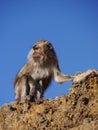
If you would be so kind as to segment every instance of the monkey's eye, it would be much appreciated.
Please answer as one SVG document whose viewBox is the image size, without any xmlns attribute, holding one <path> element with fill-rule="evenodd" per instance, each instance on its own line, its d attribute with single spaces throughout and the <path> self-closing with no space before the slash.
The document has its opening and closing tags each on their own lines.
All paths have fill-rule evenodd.
<svg viewBox="0 0 98 130">
<path fill-rule="evenodd" d="M 34 51 L 35 50 L 38 50 L 40 48 L 36 46 L 33 46 Z"/>
<path fill-rule="evenodd" d="M 40 47 L 36 47 L 35 50 L 38 50 L 39 48 Z"/>
</svg>

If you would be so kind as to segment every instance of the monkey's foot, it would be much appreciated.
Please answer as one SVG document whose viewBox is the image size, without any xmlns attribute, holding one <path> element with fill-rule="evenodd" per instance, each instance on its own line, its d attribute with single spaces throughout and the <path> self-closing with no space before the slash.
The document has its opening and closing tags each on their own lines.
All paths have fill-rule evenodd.
<svg viewBox="0 0 98 130">
<path fill-rule="evenodd" d="M 18 103 L 22 104 L 27 102 L 27 100 L 20 100 L 20 102 Z"/>
<path fill-rule="evenodd" d="M 20 101 L 16 99 L 15 98 L 15 102 L 17 105 Z"/>
<path fill-rule="evenodd" d="M 15 100 L 15 103 L 18 104 L 26 103 L 28 101 L 21 99 L 23 100 Z"/>
<path fill-rule="evenodd" d="M 31 101 L 32 97 L 31 95 L 27 95 L 26 98 L 27 101 Z"/>
<path fill-rule="evenodd" d="M 15 97 L 15 102 L 16 104 L 20 103 L 20 98 Z"/>
<path fill-rule="evenodd" d="M 43 99 L 35 99 L 35 103 L 38 104 L 42 103 L 43 101 Z"/>
<path fill-rule="evenodd" d="M 26 103 L 27 101 L 27 97 L 25 96 L 23 96 L 19 102 L 20 103 Z"/>
</svg>

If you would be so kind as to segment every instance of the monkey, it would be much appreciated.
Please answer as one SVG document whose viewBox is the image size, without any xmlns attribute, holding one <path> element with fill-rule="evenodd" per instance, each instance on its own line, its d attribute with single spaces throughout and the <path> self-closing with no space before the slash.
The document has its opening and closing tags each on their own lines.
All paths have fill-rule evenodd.
<svg viewBox="0 0 98 130">
<path fill-rule="evenodd" d="M 15 97 L 16 101 L 21 102 L 30 101 L 33 97 L 33 99 L 36 103 L 40 103 L 42 100 L 43 95 L 45 91 L 48 87 L 52 80 L 53 79 L 58 83 L 63 83 L 67 81 L 72 81 L 74 78 L 74 76 L 70 75 L 66 75 L 62 73 L 61 72 L 60 70 L 57 56 L 52 44 L 49 41 L 45 40 L 38 40 L 32 47 L 28 54 L 28 60 L 26 64 L 22 67 L 16 76 L 14 80 L 15 93 Z"/>
</svg>

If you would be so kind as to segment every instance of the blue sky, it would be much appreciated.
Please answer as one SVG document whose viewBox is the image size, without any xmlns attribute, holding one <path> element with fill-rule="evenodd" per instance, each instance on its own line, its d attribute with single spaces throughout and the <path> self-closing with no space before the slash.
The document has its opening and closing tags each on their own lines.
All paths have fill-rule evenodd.
<svg viewBox="0 0 98 130">
<path fill-rule="evenodd" d="M 21 67 L 26 63 L 27 59 L 27 55 L 32 45 L 39 39 L 44 39 L 50 41 L 53 45 L 56 51 L 59 61 L 60 68 L 62 72 L 66 74 L 70 74 L 74 75 L 77 71 L 85 71 L 88 69 L 98 69 L 98 12 L 98 0 L 0 0 L 0 60 L 1 58 L 0 67 L 0 105 L 10 102 L 14 100 L 14 95 L 13 80 L 16 74 Z M 54 98 L 61 95 L 61 94 L 65 94 L 69 92 L 69 89 L 72 83 L 71 82 L 67 82 L 63 84 L 59 85 L 53 81 L 48 90 L 44 93 L 45 98 Z"/>
</svg>

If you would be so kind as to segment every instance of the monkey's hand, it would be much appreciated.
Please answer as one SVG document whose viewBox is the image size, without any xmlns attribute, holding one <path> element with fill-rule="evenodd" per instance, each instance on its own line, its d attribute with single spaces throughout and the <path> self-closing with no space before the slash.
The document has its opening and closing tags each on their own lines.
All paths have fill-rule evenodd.
<svg viewBox="0 0 98 130">
<path fill-rule="evenodd" d="M 73 83 L 83 82 L 89 75 L 93 75 L 92 76 L 96 74 L 97 75 L 98 75 L 98 71 L 94 70 L 88 70 L 85 72 L 76 74 L 73 79 Z"/>
</svg>

